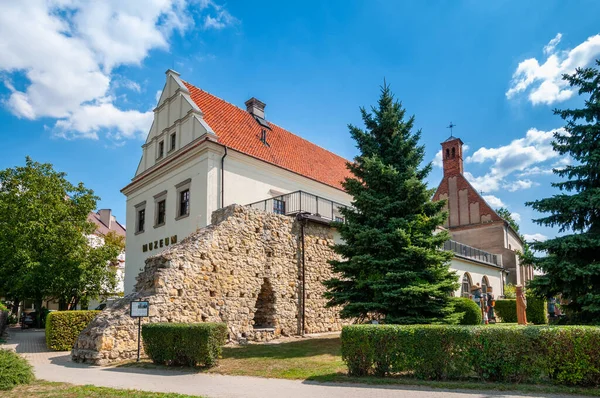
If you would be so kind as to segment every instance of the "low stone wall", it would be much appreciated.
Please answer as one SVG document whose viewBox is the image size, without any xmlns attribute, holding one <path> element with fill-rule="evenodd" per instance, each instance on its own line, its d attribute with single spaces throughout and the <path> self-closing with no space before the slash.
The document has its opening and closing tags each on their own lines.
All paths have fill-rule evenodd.
<svg viewBox="0 0 600 398">
<path fill-rule="evenodd" d="M 73 360 L 101 365 L 134 358 L 137 352 L 137 321 L 129 317 L 129 303 L 134 300 L 147 300 L 150 304 L 150 316 L 142 322 L 224 322 L 228 325 L 230 342 L 245 339 L 259 341 L 301 333 L 302 319 L 302 263 L 301 224 L 293 218 L 264 212 L 237 205 L 233 205 L 214 212 L 211 225 L 195 233 L 160 253 L 147 259 L 144 270 L 139 274 L 135 292 L 116 302 L 98 316 L 80 335 L 72 352 Z M 305 332 L 310 333 L 340 330 L 342 325 L 337 308 L 325 308 L 323 281 L 333 275 L 328 261 L 336 256 L 330 247 L 333 243 L 333 231 L 329 226 L 307 221 L 304 227 L 304 253 L 306 276 Z"/>
</svg>

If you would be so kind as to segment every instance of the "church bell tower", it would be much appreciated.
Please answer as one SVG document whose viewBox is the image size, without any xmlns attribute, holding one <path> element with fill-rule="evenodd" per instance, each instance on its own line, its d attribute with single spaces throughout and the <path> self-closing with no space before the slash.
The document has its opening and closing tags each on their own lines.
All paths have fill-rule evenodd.
<svg viewBox="0 0 600 398">
<path fill-rule="evenodd" d="M 462 151 L 463 143 L 461 139 L 456 137 L 450 136 L 448 139 L 441 143 L 442 148 L 443 166 L 444 177 L 454 176 L 463 174 L 463 162 Z"/>
</svg>

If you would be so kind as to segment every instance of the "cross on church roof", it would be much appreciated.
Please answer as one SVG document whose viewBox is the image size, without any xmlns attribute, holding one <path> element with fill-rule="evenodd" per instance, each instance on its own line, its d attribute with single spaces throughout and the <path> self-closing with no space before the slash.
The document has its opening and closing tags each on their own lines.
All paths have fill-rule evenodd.
<svg viewBox="0 0 600 398">
<path fill-rule="evenodd" d="M 449 137 L 453 137 L 453 128 L 457 126 L 454 124 L 452 123 L 454 122 L 450 122 L 449 126 L 445 127 L 448 128 L 451 130 L 451 136 Z"/>
</svg>

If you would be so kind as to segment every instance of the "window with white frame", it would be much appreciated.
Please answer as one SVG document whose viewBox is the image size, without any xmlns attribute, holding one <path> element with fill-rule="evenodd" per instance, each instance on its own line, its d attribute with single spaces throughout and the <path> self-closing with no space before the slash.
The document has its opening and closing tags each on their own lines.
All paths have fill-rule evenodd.
<svg viewBox="0 0 600 398">
<path fill-rule="evenodd" d="M 191 199 L 190 195 L 191 179 L 189 178 L 176 185 L 177 197 L 176 220 L 183 218 L 188 217 L 190 213 Z"/>
<path fill-rule="evenodd" d="M 176 146 L 176 133 L 172 133 L 170 136 L 170 146 L 169 151 L 171 151 L 175 150 Z"/>
<path fill-rule="evenodd" d="M 157 159 L 159 159 L 163 157 L 164 155 L 164 141 L 160 141 L 158 144 L 158 148 Z"/>
<path fill-rule="evenodd" d="M 143 233 L 145 229 L 146 213 L 146 201 L 144 201 L 134 206 L 136 207 L 135 208 L 136 220 L 135 228 L 135 232 L 136 234 Z"/>
<path fill-rule="evenodd" d="M 155 204 L 155 209 L 154 228 L 162 226 L 166 223 L 166 208 L 167 192 L 166 190 L 154 196 Z"/>
</svg>

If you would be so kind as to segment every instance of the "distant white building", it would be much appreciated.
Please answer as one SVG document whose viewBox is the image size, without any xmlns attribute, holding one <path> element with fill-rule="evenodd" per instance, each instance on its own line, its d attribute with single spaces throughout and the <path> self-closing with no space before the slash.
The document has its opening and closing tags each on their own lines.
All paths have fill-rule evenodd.
<svg viewBox="0 0 600 398">
<path fill-rule="evenodd" d="M 246 101 L 244 110 L 181 80 L 177 72 L 170 70 L 166 72 L 166 82 L 154 113 L 154 120 L 146 141 L 142 146 L 142 157 L 132 182 L 120 191 L 127 197 L 127 264 L 125 274 L 125 294 L 132 292 L 138 275 L 148 257 L 159 252 L 163 248 L 184 238 L 194 231 L 208 225 L 213 211 L 232 204 L 248 205 L 276 213 L 293 215 L 301 211 L 329 220 L 342 220 L 338 207 L 350 204 L 351 198 L 342 190 L 341 181 L 350 174 L 346 167 L 347 160 L 308 141 L 270 122 L 265 115 L 265 104 L 255 98 Z M 486 276 L 498 290 L 502 283 L 498 267 L 468 259 L 456 260 L 461 268 L 474 267 L 471 273 L 476 278 Z"/>
</svg>

